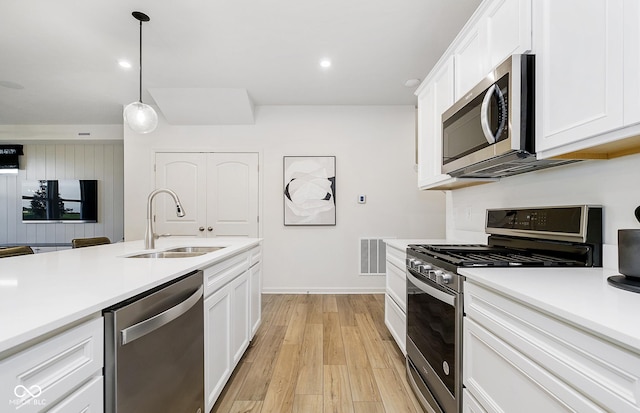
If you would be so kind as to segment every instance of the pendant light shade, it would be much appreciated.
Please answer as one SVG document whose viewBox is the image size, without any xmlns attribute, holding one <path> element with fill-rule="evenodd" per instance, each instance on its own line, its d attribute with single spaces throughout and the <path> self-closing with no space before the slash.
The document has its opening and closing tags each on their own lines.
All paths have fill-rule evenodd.
<svg viewBox="0 0 640 413">
<path fill-rule="evenodd" d="M 149 16 L 141 12 L 135 11 L 131 15 L 140 22 L 139 41 L 140 52 L 139 61 L 139 101 L 131 103 L 125 107 L 123 114 L 124 122 L 134 131 L 143 134 L 149 133 L 156 129 L 158 122 L 158 117 L 154 109 L 150 106 L 142 102 L 142 22 L 146 22 L 150 21 Z"/>
<path fill-rule="evenodd" d="M 124 120 L 131 129 L 136 132 L 142 134 L 149 133 L 156 129 L 158 122 L 158 117 L 154 109 L 150 106 L 141 102 L 132 102 L 125 107 L 123 114 Z"/>
</svg>

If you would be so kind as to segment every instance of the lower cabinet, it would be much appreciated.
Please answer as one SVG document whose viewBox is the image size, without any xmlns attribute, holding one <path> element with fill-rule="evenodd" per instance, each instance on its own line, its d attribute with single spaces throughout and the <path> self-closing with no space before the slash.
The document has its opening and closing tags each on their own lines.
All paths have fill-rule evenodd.
<svg viewBox="0 0 640 413">
<path fill-rule="evenodd" d="M 463 337 L 463 382 L 466 389 L 464 412 L 517 412 L 521 413 L 588 412 L 640 412 L 640 355 L 555 316 L 548 314 L 496 291 L 468 281 L 465 284 L 465 313 Z"/>
<path fill-rule="evenodd" d="M 103 412 L 103 379 L 102 372 L 104 353 L 103 348 L 103 318 L 99 317 L 71 328 L 0 361 L 0 411 L 8 413 L 14 411 L 24 413 L 49 412 L 72 413 L 79 412 Z"/>
<path fill-rule="evenodd" d="M 209 269 L 205 269 L 205 279 L 210 280 L 210 285 L 215 285 L 217 289 L 210 289 L 204 301 L 205 381 L 205 398 L 206 412 L 211 410 L 235 368 L 241 359 L 256 331 L 261 319 L 261 262 L 254 258 L 260 256 L 260 246 L 227 260 L 234 265 L 225 265 L 217 264 Z M 219 278 L 226 283 L 218 282 Z"/>
<path fill-rule="evenodd" d="M 204 330 L 205 338 L 205 399 L 206 411 L 210 411 L 231 374 L 233 368 L 232 363 L 231 327 L 232 323 L 232 295 L 231 286 L 227 285 L 205 299 L 204 304 L 205 311 L 204 320 L 205 326 Z"/>
<path fill-rule="evenodd" d="M 386 278 L 385 311 L 385 324 L 402 352 L 406 357 L 406 286 L 405 251 L 397 248 L 392 245 L 387 244 L 386 253 Z"/>
</svg>

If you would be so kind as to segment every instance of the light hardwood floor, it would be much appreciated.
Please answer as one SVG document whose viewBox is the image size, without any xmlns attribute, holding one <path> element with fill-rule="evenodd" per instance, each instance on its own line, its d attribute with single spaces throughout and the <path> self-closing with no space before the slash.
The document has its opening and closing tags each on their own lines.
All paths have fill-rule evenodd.
<svg viewBox="0 0 640 413">
<path fill-rule="evenodd" d="M 388 413 L 422 413 L 421 409 L 406 380 L 404 358 L 384 324 L 384 294 L 370 295 L 263 295 L 262 324 L 253 341 L 212 410 L 215 413 Z"/>
</svg>

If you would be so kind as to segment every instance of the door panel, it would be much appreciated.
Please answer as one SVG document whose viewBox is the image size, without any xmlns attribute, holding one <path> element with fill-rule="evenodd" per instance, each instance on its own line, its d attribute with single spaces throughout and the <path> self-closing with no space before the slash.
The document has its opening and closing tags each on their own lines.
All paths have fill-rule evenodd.
<svg viewBox="0 0 640 413">
<path fill-rule="evenodd" d="M 168 188 L 176 192 L 184 208 L 185 216 L 181 218 L 176 216 L 175 205 L 171 197 L 166 194 L 160 194 L 154 199 L 155 229 L 156 234 L 169 233 L 173 235 L 188 236 L 205 236 L 204 232 L 199 231 L 198 228 L 206 224 L 206 195 L 204 189 L 206 185 L 206 161 L 205 154 L 199 153 L 156 153 L 156 188 Z"/>
<path fill-rule="evenodd" d="M 207 166 L 207 205 L 208 213 L 207 226 L 212 228 L 208 235 L 223 236 L 243 236 L 258 237 L 258 153 L 212 153 L 208 155 Z"/>
</svg>

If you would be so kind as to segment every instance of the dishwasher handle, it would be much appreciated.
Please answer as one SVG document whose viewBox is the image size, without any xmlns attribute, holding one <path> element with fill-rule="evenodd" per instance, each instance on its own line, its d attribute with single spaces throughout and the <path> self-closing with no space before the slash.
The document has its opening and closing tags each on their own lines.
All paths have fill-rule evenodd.
<svg viewBox="0 0 640 413">
<path fill-rule="evenodd" d="M 200 286 L 193 294 L 183 301 L 161 313 L 147 319 L 129 327 L 121 330 L 121 344 L 125 345 L 152 332 L 157 329 L 167 324 L 185 313 L 194 306 L 203 295 L 203 286 Z"/>
</svg>

